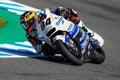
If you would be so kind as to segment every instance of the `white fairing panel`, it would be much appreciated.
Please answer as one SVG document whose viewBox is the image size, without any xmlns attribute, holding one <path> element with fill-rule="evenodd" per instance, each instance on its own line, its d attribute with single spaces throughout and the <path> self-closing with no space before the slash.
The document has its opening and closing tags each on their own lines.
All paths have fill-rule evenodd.
<svg viewBox="0 0 120 80">
<path fill-rule="evenodd" d="M 89 32 L 93 35 L 94 35 L 93 38 L 98 40 L 101 47 L 104 43 L 104 39 L 98 34 L 90 29 L 86 26 L 85 25 L 82 20 L 81 20 L 79 24 L 78 24 L 80 27 L 85 26 L 85 27 L 88 31 Z"/>
</svg>

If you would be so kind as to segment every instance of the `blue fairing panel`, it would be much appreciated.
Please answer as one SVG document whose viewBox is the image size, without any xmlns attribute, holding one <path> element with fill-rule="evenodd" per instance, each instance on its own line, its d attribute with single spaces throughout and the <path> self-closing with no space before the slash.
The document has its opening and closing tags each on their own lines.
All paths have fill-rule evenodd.
<svg viewBox="0 0 120 80">
<path fill-rule="evenodd" d="M 74 27 L 72 31 L 70 33 L 71 37 L 75 36 L 78 32 L 79 30 L 79 26 L 78 25 L 74 25 Z M 66 43 L 69 39 L 69 35 L 65 35 L 65 41 Z"/>
</svg>

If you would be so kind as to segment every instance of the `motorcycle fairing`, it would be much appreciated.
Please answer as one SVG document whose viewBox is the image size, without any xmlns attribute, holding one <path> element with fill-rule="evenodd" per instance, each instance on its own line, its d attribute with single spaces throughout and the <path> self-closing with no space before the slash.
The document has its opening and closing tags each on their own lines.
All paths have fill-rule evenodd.
<svg viewBox="0 0 120 80">
<path fill-rule="evenodd" d="M 78 25 L 74 25 L 74 27 L 70 33 L 70 36 L 67 34 L 65 36 L 65 42 L 67 42 L 68 41 L 71 35 L 72 39 L 73 38 L 78 34 L 79 30 L 79 29 Z M 68 28 L 69 29 L 71 26 L 68 27 Z"/>
</svg>

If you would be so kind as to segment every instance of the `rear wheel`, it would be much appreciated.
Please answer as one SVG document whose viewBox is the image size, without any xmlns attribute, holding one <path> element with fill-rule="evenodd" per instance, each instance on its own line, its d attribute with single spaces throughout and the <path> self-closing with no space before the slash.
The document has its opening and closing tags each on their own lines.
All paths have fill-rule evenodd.
<svg viewBox="0 0 120 80">
<path fill-rule="evenodd" d="M 57 47 L 64 57 L 65 56 L 72 64 L 77 65 L 82 65 L 83 63 L 83 59 L 82 61 L 81 55 L 78 49 L 79 49 L 73 40 L 74 44 L 69 45 L 64 43 L 60 40 L 57 40 L 55 43 Z"/>
<path fill-rule="evenodd" d="M 53 47 L 52 49 L 52 47 L 45 43 L 42 48 L 43 52 L 44 55 L 47 56 L 53 56 L 58 53 L 57 52 Z"/>
</svg>

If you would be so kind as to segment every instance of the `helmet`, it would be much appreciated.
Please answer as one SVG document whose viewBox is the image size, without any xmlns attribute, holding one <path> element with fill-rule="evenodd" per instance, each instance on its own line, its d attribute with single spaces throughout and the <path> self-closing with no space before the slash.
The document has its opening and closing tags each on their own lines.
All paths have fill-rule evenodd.
<svg viewBox="0 0 120 80">
<path fill-rule="evenodd" d="M 25 30 L 28 30 L 30 27 L 33 28 L 35 27 L 34 22 L 35 22 L 35 18 L 37 15 L 35 11 L 26 11 L 22 16 L 21 14 L 20 20 L 22 25 Z"/>
</svg>

